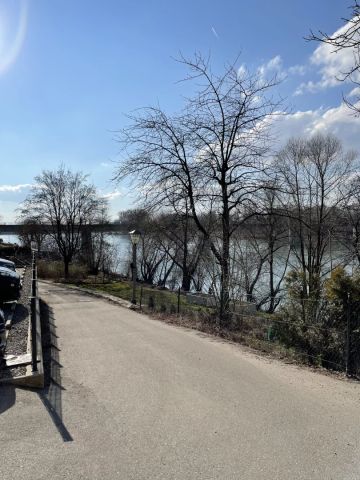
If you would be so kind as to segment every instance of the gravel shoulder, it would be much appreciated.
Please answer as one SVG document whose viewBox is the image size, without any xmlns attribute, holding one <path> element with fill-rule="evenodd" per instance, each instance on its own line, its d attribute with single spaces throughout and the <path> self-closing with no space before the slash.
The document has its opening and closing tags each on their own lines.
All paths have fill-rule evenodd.
<svg viewBox="0 0 360 480">
<path fill-rule="evenodd" d="M 5 355 L 21 355 L 27 353 L 28 335 L 30 316 L 31 277 L 31 269 L 27 268 L 23 280 L 23 286 L 20 297 L 16 305 L 12 320 L 12 326 L 8 333 L 7 343 L 6 344 Z M 0 369 L 0 378 L 8 378 L 25 375 L 26 371 L 26 367 L 16 367 L 18 368 L 4 369 Z M 8 317 L 11 312 L 12 304 L 5 304 L 5 316 Z"/>
</svg>

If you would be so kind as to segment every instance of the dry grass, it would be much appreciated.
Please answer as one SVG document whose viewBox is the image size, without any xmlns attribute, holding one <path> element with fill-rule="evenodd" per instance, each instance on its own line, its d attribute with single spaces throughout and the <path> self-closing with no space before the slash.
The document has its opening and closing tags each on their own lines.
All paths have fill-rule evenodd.
<svg viewBox="0 0 360 480">
<path fill-rule="evenodd" d="M 37 263 L 37 272 L 39 278 L 44 279 L 51 280 L 57 282 L 65 282 L 64 275 L 64 264 L 60 261 L 51 261 L 39 260 Z M 69 269 L 69 277 L 66 282 L 77 283 L 83 281 L 87 276 L 86 267 L 82 265 L 76 264 L 70 264 Z"/>
</svg>

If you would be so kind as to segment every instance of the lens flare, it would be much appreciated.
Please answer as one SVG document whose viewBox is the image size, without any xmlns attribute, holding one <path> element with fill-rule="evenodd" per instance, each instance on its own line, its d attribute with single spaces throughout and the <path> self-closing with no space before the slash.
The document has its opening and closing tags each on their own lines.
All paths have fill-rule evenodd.
<svg viewBox="0 0 360 480">
<path fill-rule="evenodd" d="M 15 29 L 15 33 L 12 35 L 12 39 L 9 43 L 5 40 L 3 32 L 4 25 L 0 24 L 2 32 L 0 35 L 0 75 L 8 71 L 15 62 L 20 52 L 24 42 L 26 35 L 28 19 L 28 0 L 20 0 L 20 6 L 17 24 Z"/>
</svg>

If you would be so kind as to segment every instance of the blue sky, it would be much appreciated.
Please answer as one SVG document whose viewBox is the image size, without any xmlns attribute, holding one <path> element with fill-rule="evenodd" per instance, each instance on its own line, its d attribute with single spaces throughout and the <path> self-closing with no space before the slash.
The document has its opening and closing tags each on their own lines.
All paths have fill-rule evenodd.
<svg viewBox="0 0 360 480">
<path fill-rule="evenodd" d="M 341 18 L 348 14 L 347 3 L 323 0 L 297 2 L 286 0 L 227 0 L 220 2 L 208 0 L 157 1 L 145 0 L 132 1 L 116 0 L 1 0 L 0 5 L 0 214 L 7 223 L 15 219 L 14 210 L 26 195 L 35 175 L 45 168 L 54 169 L 62 162 L 74 169 L 86 172 L 102 193 L 109 196 L 112 215 L 129 206 L 133 199 L 125 184 L 116 186 L 110 182 L 118 149 L 113 132 L 127 124 L 125 114 L 139 107 L 159 103 L 165 110 L 172 111 L 181 108 L 182 96 L 190 90 L 190 85 L 177 83 L 186 73 L 173 59 L 180 51 L 189 57 L 194 51 L 210 52 L 215 69 L 232 60 L 240 53 L 239 67 L 243 64 L 251 71 L 261 70 L 266 75 L 277 73 L 284 79 L 279 92 L 287 98 L 291 114 L 281 125 L 281 140 L 293 134 L 309 134 L 316 130 L 332 131 L 343 139 L 346 147 L 360 149 L 359 120 L 351 117 L 341 104 L 341 92 L 350 93 L 351 85 L 337 84 L 333 71 L 350 60 L 339 54 L 336 60 L 328 51 L 304 40 L 311 27 L 332 33 L 343 25 Z"/>
</svg>

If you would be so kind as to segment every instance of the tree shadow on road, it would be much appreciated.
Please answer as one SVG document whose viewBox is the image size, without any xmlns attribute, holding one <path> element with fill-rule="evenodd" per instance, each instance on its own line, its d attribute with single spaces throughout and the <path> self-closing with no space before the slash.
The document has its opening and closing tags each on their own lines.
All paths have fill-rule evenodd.
<svg viewBox="0 0 360 480">
<path fill-rule="evenodd" d="M 63 422 L 62 413 L 62 391 L 65 390 L 61 382 L 61 370 L 62 366 L 59 359 L 60 350 L 58 346 L 58 337 L 56 334 L 56 326 L 53 311 L 42 299 L 40 305 L 43 345 L 44 372 L 45 380 L 45 388 L 40 392 L 38 392 L 40 399 L 45 407 L 64 442 L 69 442 L 74 440 Z"/>
</svg>

